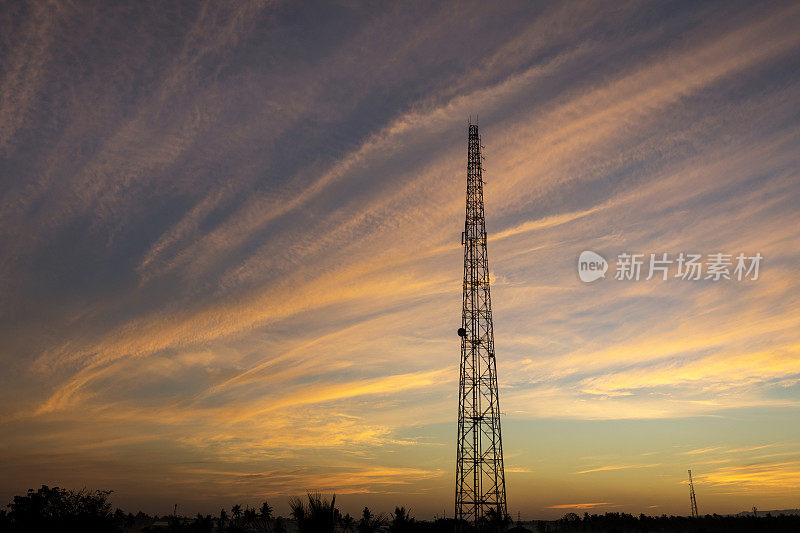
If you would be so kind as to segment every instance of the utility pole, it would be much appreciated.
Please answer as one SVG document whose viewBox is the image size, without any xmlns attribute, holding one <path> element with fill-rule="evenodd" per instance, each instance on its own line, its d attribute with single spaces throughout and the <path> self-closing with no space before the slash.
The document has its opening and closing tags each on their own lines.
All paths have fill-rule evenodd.
<svg viewBox="0 0 800 533">
<path fill-rule="evenodd" d="M 688 470 L 689 478 L 689 484 L 690 500 L 691 514 L 694 519 L 699 517 L 696 500 L 695 493 L 693 485 L 691 469 Z"/>
<path fill-rule="evenodd" d="M 478 126 L 470 123 L 468 127 L 468 149 L 466 185 L 466 218 L 462 241 L 464 253 L 462 325 L 458 330 L 461 341 L 457 461 L 456 470 L 455 519 L 471 523 L 480 530 L 484 518 L 493 517 L 505 520 L 507 513 L 498 392 L 491 307 L 483 190 L 481 145 Z"/>
</svg>

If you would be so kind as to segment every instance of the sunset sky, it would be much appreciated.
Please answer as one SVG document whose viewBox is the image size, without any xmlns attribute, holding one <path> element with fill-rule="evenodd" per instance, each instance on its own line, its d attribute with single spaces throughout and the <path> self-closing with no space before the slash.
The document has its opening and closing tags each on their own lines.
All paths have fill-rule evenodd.
<svg viewBox="0 0 800 533">
<path fill-rule="evenodd" d="M 128 511 L 203 513 L 268 500 L 286 516 L 288 497 L 313 489 L 335 494 L 343 512 L 358 513 L 365 504 L 385 512 L 404 504 L 420 519 L 453 512 L 464 207 L 468 119 L 479 117 L 485 160 L 485 201 L 509 510 L 515 518 L 557 518 L 570 511 L 689 514 L 687 468 L 693 470 L 700 514 L 800 507 L 800 5 L 796 2 L 286 2 L 8 2 L 0 5 L 0 505 L 39 484 L 114 490 L 113 503 Z M 758 279 L 722 280 L 614 280 L 615 259 L 623 253 L 762 254 Z M 600 253 L 612 263 L 605 279 L 583 284 L 577 274 L 577 258 L 584 249 Z"/>
</svg>

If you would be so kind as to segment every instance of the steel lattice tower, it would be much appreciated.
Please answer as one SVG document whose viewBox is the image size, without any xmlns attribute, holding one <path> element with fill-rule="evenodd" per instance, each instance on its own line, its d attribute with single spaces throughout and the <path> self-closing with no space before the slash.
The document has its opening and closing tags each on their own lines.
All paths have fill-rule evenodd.
<svg viewBox="0 0 800 533">
<path fill-rule="evenodd" d="M 457 465 L 456 470 L 455 517 L 480 526 L 482 519 L 490 514 L 504 519 L 507 514 L 498 389 L 495 359 L 483 193 L 481 144 L 477 125 L 469 124 L 468 136 L 466 214 L 465 229 L 462 237 L 464 259 L 462 325 L 458 332 L 461 339 Z"/>
<path fill-rule="evenodd" d="M 690 503 L 691 513 L 692 518 L 698 518 L 699 516 L 697 508 L 696 498 L 692 478 L 691 469 L 688 470 L 689 480 Z"/>
</svg>

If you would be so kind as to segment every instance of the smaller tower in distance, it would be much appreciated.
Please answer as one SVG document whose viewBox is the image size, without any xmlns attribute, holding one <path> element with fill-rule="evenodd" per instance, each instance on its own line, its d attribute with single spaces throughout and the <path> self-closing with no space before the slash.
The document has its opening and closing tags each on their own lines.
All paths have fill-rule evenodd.
<svg viewBox="0 0 800 533">
<path fill-rule="evenodd" d="M 690 506 L 691 506 L 691 516 L 694 518 L 698 518 L 699 516 L 697 508 L 697 505 L 695 493 L 693 485 L 691 469 L 688 470 L 689 480 Z"/>
</svg>

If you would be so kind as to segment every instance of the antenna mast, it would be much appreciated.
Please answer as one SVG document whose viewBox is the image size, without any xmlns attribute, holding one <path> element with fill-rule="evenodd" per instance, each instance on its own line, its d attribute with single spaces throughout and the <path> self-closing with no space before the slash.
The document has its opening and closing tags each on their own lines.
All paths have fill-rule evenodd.
<svg viewBox="0 0 800 533">
<path fill-rule="evenodd" d="M 481 143 L 477 124 L 468 124 L 468 150 L 465 230 L 462 235 L 464 260 L 462 324 L 458 331 L 461 341 L 457 464 L 456 471 L 455 518 L 474 524 L 480 530 L 486 518 L 506 519 L 507 515 L 498 390 L 495 358 L 490 294 L 483 193 Z"/>
<path fill-rule="evenodd" d="M 688 470 L 689 480 L 690 503 L 691 511 L 691 515 L 694 519 L 699 517 L 696 500 L 695 493 L 693 485 L 691 469 Z"/>
</svg>

